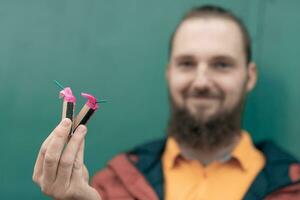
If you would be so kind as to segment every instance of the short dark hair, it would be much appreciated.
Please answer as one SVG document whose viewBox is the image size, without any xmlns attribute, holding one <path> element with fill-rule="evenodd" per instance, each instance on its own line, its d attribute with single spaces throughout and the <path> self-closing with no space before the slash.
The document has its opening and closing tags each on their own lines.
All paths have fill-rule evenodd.
<svg viewBox="0 0 300 200">
<path fill-rule="evenodd" d="M 237 24 L 241 32 L 246 58 L 247 63 L 251 62 L 252 57 L 251 40 L 250 36 L 243 22 L 235 15 L 230 11 L 223 8 L 219 6 L 213 5 L 206 5 L 202 6 L 194 7 L 187 12 L 181 20 L 172 34 L 169 43 L 169 57 L 171 57 L 172 50 L 173 48 L 173 44 L 174 38 L 179 27 L 183 22 L 189 19 L 196 18 L 219 18 L 231 20 Z"/>
</svg>

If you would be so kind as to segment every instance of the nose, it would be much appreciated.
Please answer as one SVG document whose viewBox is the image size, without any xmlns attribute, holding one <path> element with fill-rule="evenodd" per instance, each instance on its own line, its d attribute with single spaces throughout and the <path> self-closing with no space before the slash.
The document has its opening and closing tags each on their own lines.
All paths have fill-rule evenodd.
<svg viewBox="0 0 300 200">
<path fill-rule="evenodd" d="M 200 90 L 209 88 L 211 83 L 211 78 L 209 72 L 208 66 L 205 64 L 200 64 L 197 66 L 197 70 L 195 72 L 193 81 L 193 85 L 196 89 Z"/>
</svg>

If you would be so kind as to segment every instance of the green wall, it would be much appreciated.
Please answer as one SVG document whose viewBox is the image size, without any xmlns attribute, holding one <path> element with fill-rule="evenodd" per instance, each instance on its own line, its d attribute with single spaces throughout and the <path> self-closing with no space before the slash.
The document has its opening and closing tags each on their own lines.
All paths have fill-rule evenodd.
<svg viewBox="0 0 300 200">
<path fill-rule="evenodd" d="M 255 59 L 259 65 L 260 78 L 257 88 L 251 95 L 248 103 L 245 121 L 246 128 L 251 131 L 255 140 L 271 139 L 300 158 L 300 128 L 299 123 L 300 81 L 299 36 L 300 30 L 299 19 L 299 1 L 262 0 L 244 1 L 229 0 L 217 1 L 204 1 L 188 0 L 184 1 L 164 0 L 143 1 L 139 0 L 116 1 L 92 0 L 1 0 L 0 5 L 0 114 L 1 123 L 0 199 L 32 199 L 36 200 L 49 199 L 42 195 L 39 189 L 31 180 L 32 171 L 37 153 L 42 142 L 60 120 L 62 103 L 58 98 L 58 89 L 51 80 L 56 79 L 67 86 L 71 86 L 78 97 L 78 109 L 85 101 L 79 97 L 79 93 L 85 91 L 110 100 L 99 111 L 90 122 L 88 135 L 86 141 L 86 163 L 92 175 L 105 164 L 105 162 L 118 152 L 129 148 L 146 140 L 163 136 L 168 116 L 167 90 L 164 75 L 167 58 L 168 38 L 184 11 L 194 5 L 210 2 L 219 4 L 231 9 L 244 19 L 249 28 L 253 38 Z"/>
</svg>

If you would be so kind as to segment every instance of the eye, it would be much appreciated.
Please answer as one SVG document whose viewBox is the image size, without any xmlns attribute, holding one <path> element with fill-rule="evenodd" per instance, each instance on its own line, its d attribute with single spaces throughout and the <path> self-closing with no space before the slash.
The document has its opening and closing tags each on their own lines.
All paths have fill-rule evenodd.
<svg viewBox="0 0 300 200">
<path fill-rule="evenodd" d="M 180 60 L 182 61 L 178 61 L 177 66 L 181 68 L 188 69 L 189 69 L 195 66 L 197 64 L 192 60 Z"/>
<path fill-rule="evenodd" d="M 225 69 L 228 69 L 234 66 L 233 65 L 233 64 L 229 62 L 222 61 L 218 61 L 214 63 L 213 62 L 213 67 L 219 69 L 223 69 L 221 70 Z"/>
</svg>

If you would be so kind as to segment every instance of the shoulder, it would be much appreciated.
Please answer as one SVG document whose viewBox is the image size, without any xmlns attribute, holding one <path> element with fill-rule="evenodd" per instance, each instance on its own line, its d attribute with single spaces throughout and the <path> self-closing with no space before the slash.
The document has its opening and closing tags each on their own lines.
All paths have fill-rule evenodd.
<svg viewBox="0 0 300 200">
<path fill-rule="evenodd" d="M 272 142 L 268 141 L 263 141 L 255 145 L 257 149 L 261 151 L 265 157 L 266 161 L 265 167 L 263 169 L 258 175 L 250 189 L 250 193 L 254 194 L 262 199 L 262 197 L 266 197 L 266 199 L 283 199 L 287 198 L 294 199 L 300 199 L 300 162 L 293 156 Z"/>
<path fill-rule="evenodd" d="M 264 170 L 267 174 L 272 174 L 273 179 L 277 179 L 279 180 L 284 178 L 282 177 L 287 177 L 289 182 L 290 181 L 297 181 L 300 177 L 300 164 L 299 160 L 289 153 L 281 148 L 277 145 L 272 142 L 268 141 L 262 141 L 264 142 L 257 143 L 256 146 L 264 155 L 266 160 L 266 164 Z"/>
<path fill-rule="evenodd" d="M 270 141 L 261 141 L 263 142 L 255 143 L 256 148 L 263 152 L 266 157 L 267 161 L 271 162 L 286 161 L 297 161 L 297 159 L 289 153 L 274 143 Z"/>
</svg>

